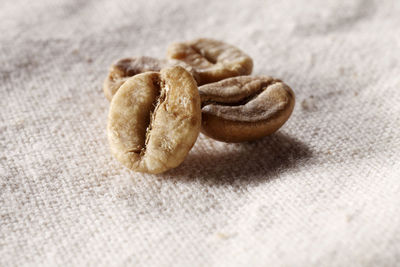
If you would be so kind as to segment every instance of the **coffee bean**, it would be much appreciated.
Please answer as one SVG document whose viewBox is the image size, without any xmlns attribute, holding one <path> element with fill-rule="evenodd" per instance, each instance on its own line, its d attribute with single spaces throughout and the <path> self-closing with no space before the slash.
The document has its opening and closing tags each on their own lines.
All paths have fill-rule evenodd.
<svg viewBox="0 0 400 267">
<path fill-rule="evenodd" d="M 183 61 L 194 68 L 194 71 L 197 76 L 196 78 L 198 85 L 202 85 L 213 82 L 216 82 L 226 78 L 242 75 L 247 75 L 252 72 L 253 62 L 249 56 L 239 49 L 223 42 L 211 39 L 202 38 L 187 42 L 175 43 L 169 46 L 167 56 L 169 58 Z"/>
<path fill-rule="evenodd" d="M 208 136 L 220 141 L 229 142 L 240 142 L 258 139 L 270 134 L 277 130 L 287 121 L 291 114 L 295 103 L 295 96 L 291 88 L 280 80 L 265 76 L 238 76 L 240 77 L 229 78 L 218 82 L 200 86 L 199 89 L 202 105 L 202 132 Z"/>
<path fill-rule="evenodd" d="M 112 99 L 109 112 L 107 129 L 109 142 L 112 154 L 125 166 L 135 171 L 151 173 L 161 173 L 180 164 L 194 144 L 200 131 L 201 119 L 200 99 L 196 83 L 191 74 L 178 65 L 167 69 L 163 69 L 159 72 L 146 72 L 127 79 L 119 89 Z"/>
<path fill-rule="evenodd" d="M 157 72 L 164 68 L 175 66 L 180 66 L 184 68 L 192 74 L 196 79 L 196 74 L 191 66 L 182 61 L 174 60 L 160 59 L 144 56 L 140 57 L 137 57 L 120 59 L 111 66 L 108 74 L 103 84 L 103 90 L 106 97 L 110 102 L 115 94 L 124 82 L 131 77 L 149 71 L 153 71 Z"/>
</svg>

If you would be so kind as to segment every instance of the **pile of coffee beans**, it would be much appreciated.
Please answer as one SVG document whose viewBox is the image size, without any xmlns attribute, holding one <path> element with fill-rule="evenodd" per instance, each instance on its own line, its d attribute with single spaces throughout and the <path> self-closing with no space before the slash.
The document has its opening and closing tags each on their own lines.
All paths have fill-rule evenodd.
<svg viewBox="0 0 400 267">
<path fill-rule="evenodd" d="M 160 173 L 179 165 L 193 146 L 200 132 L 216 140 L 227 142 L 244 142 L 261 138 L 278 130 L 289 118 L 294 108 L 295 96 L 291 88 L 280 80 L 267 76 L 250 76 L 253 66 L 253 60 L 238 48 L 220 41 L 202 38 L 190 42 L 174 43 L 168 48 L 167 59 L 159 59 L 148 57 L 127 58 L 119 60 L 112 65 L 103 86 L 104 94 L 111 102 L 108 118 L 107 133 L 112 154 L 125 166 L 135 171 L 150 173 Z"/>
</svg>

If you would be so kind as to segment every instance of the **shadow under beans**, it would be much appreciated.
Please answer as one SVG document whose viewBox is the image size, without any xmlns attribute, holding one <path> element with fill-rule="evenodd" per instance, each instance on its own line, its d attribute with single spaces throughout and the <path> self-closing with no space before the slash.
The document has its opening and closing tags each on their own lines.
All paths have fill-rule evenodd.
<svg viewBox="0 0 400 267">
<path fill-rule="evenodd" d="M 216 184 L 256 183 L 269 180 L 278 177 L 279 174 L 288 170 L 294 168 L 312 156 L 311 150 L 302 142 L 294 138 L 282 133 L 276 133 L 257 141 L 233 144 L 219 142 L 212 140 L 195 150 L 190 152 L 186 159 L 179 167 L 168 172 L 175 179 L 183 179 L 189 181 L 198 181 L 203 183 Z M 202 139 L 203 142 L 207 139 Z"/>
</svg>

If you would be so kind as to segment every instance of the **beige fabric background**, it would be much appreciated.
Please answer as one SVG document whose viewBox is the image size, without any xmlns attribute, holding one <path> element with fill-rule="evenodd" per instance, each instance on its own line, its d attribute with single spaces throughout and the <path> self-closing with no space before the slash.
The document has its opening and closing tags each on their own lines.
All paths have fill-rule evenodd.
<svg viewBox="0 0 400 267">
<path fill-rule="evenodd" d="M 363 0 L 207 1 L 187 0 L 173 1 L 137 0 L 37 1 L 3 0 L 0 4 L 0 183 L 0 266 L 302 266 L 400 266 L 400 1 Z M 297 103 L 292 117 L 277 134 L 253 143 L 225 144 L 200 136 L 194 148 L 180 167 L 159 176 L 138 174 L 123 168 L 109 153 L 106 136 L 106 120 L 109 103 L 102 94 L 101 85 L 110 63 L 121 57 L 141 55 L 164 57 L 168 43 L 205 36 L 220 39 L 240 47 L 255 59 L 254 74 L 266 74 L 281 78 L 292 86 L 297 96 Z"/>
</svg>

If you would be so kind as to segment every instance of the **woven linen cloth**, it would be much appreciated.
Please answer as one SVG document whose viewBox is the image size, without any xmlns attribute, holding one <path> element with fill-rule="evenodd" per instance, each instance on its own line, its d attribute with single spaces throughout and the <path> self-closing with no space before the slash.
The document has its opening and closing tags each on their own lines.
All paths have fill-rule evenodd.
<svg viewBox="0 0 400 267">
<path fill-rule="evenodd" d="M 1 0 L 0 5 L 0 213 L 0 266 L 400 266 L 400 0 L 348 0 L 221 1 L 91 0 L 80 1 L 58 0 Z M 111 63 L 120 58 L 143 55 L 164 58 L 169 43 L 194 39 L 200 37 L 215 38 L 237 46 L 254 59 L 254 75 L 269 75 L 284 80 L 296 92 L 296 106 L 290 119 L 277 133 L 255 142 L 232 144 L 215 141 L 201 135 L 183 163 L 178 167 L 160 175 L 139 174 L 126 169 L 110 155 L 106 132 L 109 103 L 103 95 L 102 84 Z"/>
</svg>

